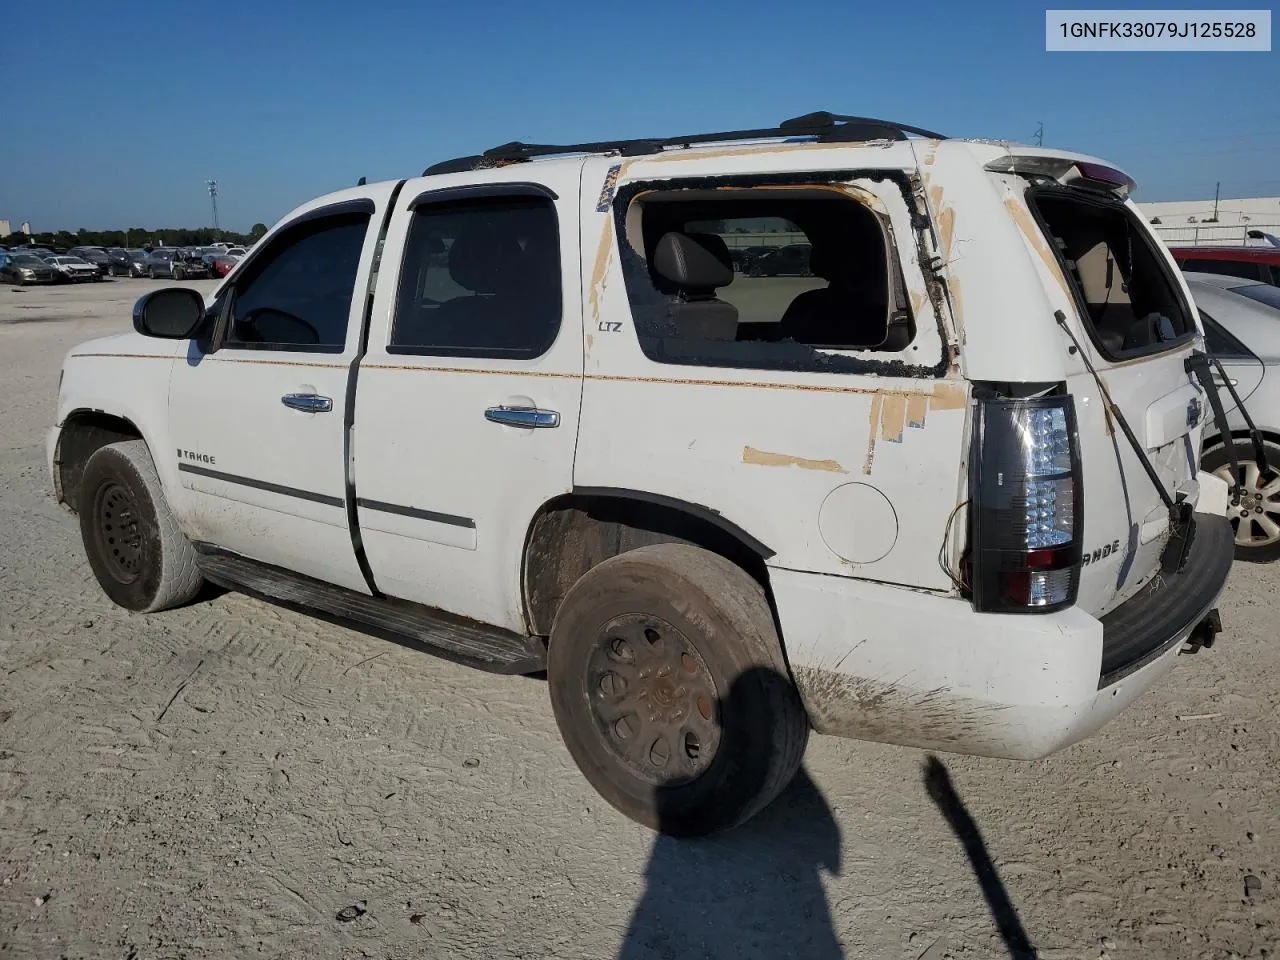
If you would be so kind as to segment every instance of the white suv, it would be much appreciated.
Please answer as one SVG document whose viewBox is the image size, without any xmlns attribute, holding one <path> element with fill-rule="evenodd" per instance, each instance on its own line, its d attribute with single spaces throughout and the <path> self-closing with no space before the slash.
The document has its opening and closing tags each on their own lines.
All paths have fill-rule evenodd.
<svg viewBox="0 0 1280 960">
<path fill-rule="evenodd" d="M 946 137 L 886 122 L 816 113 L 764 130 L 563 146 L 510 145 L 429 168 L 420 178 L 364 185 L 322 197 L 284 216 L 206 301 L 188 289 L 163 289 L 139 300 L 132 333 L 86 343 L 67 355 L 48 455 L 56 497 L 79 514 L 87 556 L 106 594 L 130 610 L 153 611 L 191 601 L 203 579 L 334 617 L 497 672 L 547 673 L 553 710 L 570 753 L 590 782 L 623 813 L 669 834 L 701 834 L 743 822 L 781 790 L 798 766 L 810 731 L 1005 758 L 1038 758 L 1095 731 L 1219 629 L 1214 606 L 1233 559 L 1225 483 L 1196 470 L 1211 381 L 1190 296 L 1171 258 L 1126 197 L 1133 181 L 1103 161 L 1055 150 Z M 809 244 L 807 267 L 781 277 L 735 273 L 731 248 Z"/>
</svg>

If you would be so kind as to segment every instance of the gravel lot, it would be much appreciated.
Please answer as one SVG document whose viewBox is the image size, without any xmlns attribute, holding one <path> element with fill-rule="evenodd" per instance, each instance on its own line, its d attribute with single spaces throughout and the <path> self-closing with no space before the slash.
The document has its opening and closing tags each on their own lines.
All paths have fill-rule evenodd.
<svg viewBox="0 0 1280 960">
<path fill-rule="evenodd" d="M 154 283 L 120 280 L 79 287 L 0 289 L 0 765 L 0 956 L 53 958 L 348 957 L 746 958 L 761 957 L 987 958 L 1017 955 L 1021 936 L 1044 958 L 1262 958 L 1280 952 L 1280 647 L 1275 616 L 1280 567 L 1236 565 L 1222 606 L 1226 630 L 1215 649 L 1182 660 L 1174 674 L 1093 739 L 1040 762 L 1019 764 L 941 755 L 931 774 L 923 751 L 815 737 L 797 785 L 742 832 L 697 844 L 655 839 L 599 801 L 561 747 L 542 681 L 486 675 L 237 595 L 217 595 L 184 609 L 144 618 L 112 607 L 90 576 L 74 519 L 51 502 L 43 457 L 61 357 L 76 342 L 129 329 L 129 305 Z M 957 797 L 945 799 L 946 770 Z M 1262 884 L 1247 898 L 1246 876 Z"/>
</svg>

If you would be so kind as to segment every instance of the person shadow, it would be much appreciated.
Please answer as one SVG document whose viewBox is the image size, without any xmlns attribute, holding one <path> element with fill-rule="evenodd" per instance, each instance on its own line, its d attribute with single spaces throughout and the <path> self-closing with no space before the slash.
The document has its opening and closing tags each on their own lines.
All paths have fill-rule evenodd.
<svg viewBox="0 0 1280 960">
<path fill-rule="evenodd" d="M 618 960 L 748 960 L 755 957 L 818 960 L 844 957 L 822 884 L 823 871 L 838 875 L 841 868 L 841 834 L 830 807 L 802 766 L 787 788 L 761 812 L 734 829 L 697 840 L 658 834 L 646 868 L 646 888 L 632 915 Z M 667 791 L 659 787 L 654 793 L 661 827 Z M 750 674 L 743 675 L 729 693 L 730 703 Z M 757 749 L 773 749 L 771 744 L 759 744 Z"/>
</svg>

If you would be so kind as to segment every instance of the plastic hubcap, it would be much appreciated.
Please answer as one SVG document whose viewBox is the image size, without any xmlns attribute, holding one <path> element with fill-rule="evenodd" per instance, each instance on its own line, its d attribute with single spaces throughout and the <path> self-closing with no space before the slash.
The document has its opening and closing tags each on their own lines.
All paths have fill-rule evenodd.
<svg viewBox="0 0 1280 960">
<path fill-rule="evenodd" d="M 707 769 L 714 758 L 720 737 L 715 683 L 705 663 L 688 638 L 674 626 L 658 618 L 635 614 L 615 618 L 603 627 L 587 664 L 587 693 L 598 734 L 609 751 L 636 775 L 654 784 L 673 785 L 693 780 Z"/>
<path fill-rule="evenodd" d="M 113 576 L 122 583 L 130 583 L 136 579 L 141 568 L 141 531 L 136 504 L 128 489 L 116 483 L 106 483 L 99 489 L 95 499 L 95 528 L 98 538 L 99 554 L 106 560 Z"/>
</svg>

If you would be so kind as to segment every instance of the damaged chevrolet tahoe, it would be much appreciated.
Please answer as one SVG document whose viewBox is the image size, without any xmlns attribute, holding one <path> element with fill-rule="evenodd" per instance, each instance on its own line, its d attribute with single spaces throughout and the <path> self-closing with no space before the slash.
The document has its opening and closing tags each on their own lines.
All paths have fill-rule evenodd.
<svg viewBox="0 0 1280 960">
<path fill-rule="evenodd" d="M 1222 409 L 1190 294 L 1168 254 L 1127 198 L 1134 181 L 1102 160 L 1057 150 L 949 137 L 901 124 L 818 112 L 758 130 L 571 145 L 511 144 L 428 168 L 421 177 L 346 188 L 303 205 L 278 222 L 207 300 L 182 287 L 150 292 L 134 306 L 134 332 L 79 345 L 66 356 L 47 453 L 56 498 L 78 515 L 88 561 L 107 596 L 122 607 L 148 613 L 190 602 L 205 581 L 271 599 L 496 672 L 546 675 L 555 718 L 570 754 L 592 786 L 625 815 L 671 835 L 702 835 L 744 822 L 780 792 L 797 770 L 810 732 L 1012 759 L 1039 758 L 1098 730 L 1189 653 L 1210 645 L 1220 628 L 1215 605 L 1233 559 L 1227 504 L 1242 492 L 1196 469 L 1206 420 Z M 734 272 L 733 249 L 808 245 L 807 263 L 775 276 Z"/>
</svg>

